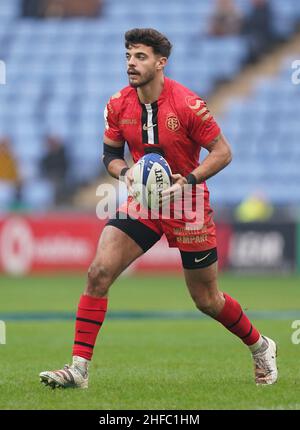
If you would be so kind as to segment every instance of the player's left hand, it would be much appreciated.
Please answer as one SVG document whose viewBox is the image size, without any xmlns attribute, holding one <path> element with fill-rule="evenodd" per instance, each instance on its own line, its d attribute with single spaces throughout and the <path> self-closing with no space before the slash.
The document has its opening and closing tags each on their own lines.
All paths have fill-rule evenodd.
<svg viewBox="0 0 300 430">
<path fill-rule="evenodd" d="M 171 177 L 173 182 L 172 186 L 165 190 L 161 193 L 160 206 L 161 207 L 165 205 L 169 204 L 175 201 L 182 196 L 182 190 L 183 186 L 187 184 L 187 180 L 185 177 L 180 174 L 172 174 Z"/>
</svg>

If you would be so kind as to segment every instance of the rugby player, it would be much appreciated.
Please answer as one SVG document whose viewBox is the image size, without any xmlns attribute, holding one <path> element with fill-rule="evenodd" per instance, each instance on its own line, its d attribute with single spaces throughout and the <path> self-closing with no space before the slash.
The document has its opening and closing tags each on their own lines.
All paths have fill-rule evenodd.
<svg viewBox="0 0 300 430">
<path fill-rule="evenodd" d="M 133 183 L 132 170 L 124 160 L 124 146 L 126 141 L 135 163 L 147 152 L 159 152 L 165 157 L 174 173 L 172 187 L 163 192 L 162 198 L 173 196 L 175 192 L 189 185 L 194 189 L 202 189 L 204 198 L 204 215 L 202 228 L 191 228 L 191 223 L 187 223 L 184 216 L 180 219 L 126 218 L 131 197 L 117 210 L 117 216 L 108 221 L 101 235 L 95 257 L 89 269 L 86 289 L 80 299 L 77 312 L 72 364 L 59 370 L 41 372 L 40 377 L 42 382 L 53 387 L 88 388 L 88 370 L 97 336 L 106 315 L 109 289 L 121 273 L 134 261 L 148 250 L 165 234 L 170 247 L 176 247 L 180 252 L 186 285 L 197 308 L 220 323 L 247 345 L 253 358 L 256 385 L 271 384 L 277 381 L 276 345 L 273 340 L 263 335 L 252 324 L 236 300 L 218 289 L 217 250 L 216 231 L 209 199 L 209 193 L 205 181 L 226 167 L 232 159 L 230 146 L 203 100 L 191 90 L 165 76 L 164 72 L 172 47 L 170 42 L 164 35 L 153 29 L 133 29 L 125 33 L 125 44 L 129 85 L 110 98 L 105 110 L 106 126 L 104 137 L 104 148 L 103 161 L 110 175 L 125 181 L 129 192 Z M 199 158 L 201 147 L 209 153 L 200 165 Z"/>
</svg>

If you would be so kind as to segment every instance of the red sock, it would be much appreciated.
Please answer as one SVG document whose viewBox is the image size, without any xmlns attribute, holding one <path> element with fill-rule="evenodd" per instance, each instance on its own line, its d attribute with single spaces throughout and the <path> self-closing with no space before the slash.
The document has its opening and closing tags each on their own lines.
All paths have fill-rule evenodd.
<svg viewBox="0 0 300 430">
<path fill-rule="evenodd" d="M 257 342 L 260 336 L 260 334 L 257 329 L 253 326 L 248 318 L 244 313 L 239 303 L 235 300 L 225 293 L 223 293 L 225 299 L 225 303 L 223 308 L 219 315 L 215 319 L 222 324 L 231 332 L 237 336 L 247 345 L 251 345 Z"/>
<path fill-rule="evenodd" d="M 75 336 L 73 351 L 73 356 L 79 356 L 91 361 L 93 350 L 99 330 L 104 320 L 107 309 L 107 298 L 99 298 L 86 295 L 81 295 L 76 317 Z"/>
</svg>

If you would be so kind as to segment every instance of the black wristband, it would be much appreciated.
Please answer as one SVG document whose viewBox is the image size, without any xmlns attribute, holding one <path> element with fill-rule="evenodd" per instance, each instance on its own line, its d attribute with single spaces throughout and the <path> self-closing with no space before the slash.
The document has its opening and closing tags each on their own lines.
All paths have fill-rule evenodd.
<svg viewBox="0 0 300 430">
<path fill-rule="evenodd" d="M 120 173 L 119 178 L 122 177 L 124 177 L 126 173 L 129 169 L 129 167 L 126 167 L 122 168 L 122 169 Z"/>
<path fill-rule="evenodd" d="M 195 185 L 197 184 L 197 180 L 194 174 L 191 173 L 186 176 L 187 182 L 188 184 Z"/>
</svg>

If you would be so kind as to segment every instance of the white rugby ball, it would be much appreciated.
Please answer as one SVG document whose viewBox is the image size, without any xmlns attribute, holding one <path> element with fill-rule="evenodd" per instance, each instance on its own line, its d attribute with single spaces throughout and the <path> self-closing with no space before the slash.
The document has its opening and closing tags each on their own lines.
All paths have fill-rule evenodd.
<svg viewBox="0 0 300 430">
<path fill-rule="evenodd" d="M 150 209 L 159 209 L 159 199 L 162 191 L 170 187 L 172 182 L 171 177 L 172 172 L 168 163 L 159 153 L 150 153 L 143 156 L 133 167 L 133 187 L 134 197 L 137 202 Z"/>
</svg>

